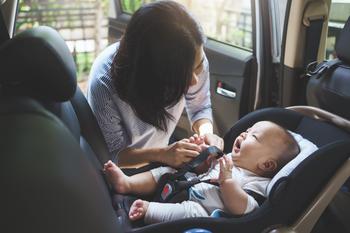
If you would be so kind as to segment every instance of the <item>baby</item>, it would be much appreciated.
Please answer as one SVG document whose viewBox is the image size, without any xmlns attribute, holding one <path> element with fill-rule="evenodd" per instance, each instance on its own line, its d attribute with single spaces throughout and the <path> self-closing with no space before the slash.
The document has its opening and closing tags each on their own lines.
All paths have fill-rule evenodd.
<svg viewBox="0 0 350 233">
<path fill-rule="evenodd" d="M 272 177 L 287 163 L 299 153 L 299 148 L 297 143 L 289 132 L 275 123 L 267 121 L 260 121 L 255 124 L 237 137 L 233 143 L 232 153 L 224 156 L 217 161 L 213 161 L 212 166 L 207 172 L 197 176 L 201 179 L 210 179 L 218 181 L 220 187 L 205 183 L 200 183 L 190 188 L 189 193 L 189 200 L 178 203 L 160 203 L 137 200 L 133 203 L 130 209 L 129 216 L 130 220 L 137 220 L 143 218 L 146 224 L 169 221 L 183 218 L 198 217 L 207 217 L 216 209 L 220 209 L 232 214 L 239 215 L 248 213 L 255 209 L 258 205 L 257 201 L 246 192 L 252 191 L 265 197 L 267 196 L 266 188 Z M 163 174 L 177 171 L 169 167 L 161 167 L 142 173 L 131 176 L 126 176 L 119 167 L 109 160 L 105 165 L 104 169 L 109 181 L 117 192 L 123 194 L 134 194 L 139 195 L 152 194 L 156 189 L 158 180 Z M 189 139 L 193 143 L 200 144 L 203 142 L 199 137 L 193 138 Z"/>
</svg>

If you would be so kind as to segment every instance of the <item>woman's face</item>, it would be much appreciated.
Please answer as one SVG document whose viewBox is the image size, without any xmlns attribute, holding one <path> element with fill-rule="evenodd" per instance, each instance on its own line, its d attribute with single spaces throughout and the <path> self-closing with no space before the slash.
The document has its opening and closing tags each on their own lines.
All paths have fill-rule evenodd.
<svg viewBox="0 0 350 233">
<path fill-rule="evenodd" d="M 198 75 L 203 71 L 204 53 L 203 49 L 203 45 L 201 45 L 197 47 L 196 52 L 195 60 L 194 65 L 192 77 L 192 80 L 190 86 L 196 85 L 198 82 Z"/>
</svg>

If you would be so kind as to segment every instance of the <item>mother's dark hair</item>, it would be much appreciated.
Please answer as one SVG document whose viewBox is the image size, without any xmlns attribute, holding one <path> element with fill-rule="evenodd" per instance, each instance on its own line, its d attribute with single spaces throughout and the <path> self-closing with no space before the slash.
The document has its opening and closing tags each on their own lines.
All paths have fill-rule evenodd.
<svg viewBox="0 0 350 233">
<path fill-rule="evenodd" d="M 167 131 L 167 120 L 172 120 L 172 116 L 166 111 L 167 108 L 173 106 L 179 102 L 182 97 L 187 91 L 191 82 L 196 52 L 199 47 L 204 41 L 204 37 L 200 26 L 186 10 L 182 5 L 172 1 L 157 1 L 143 6 L 138 10 L 133 15 L 120 42 L 119 49 L 113 61 L 111 72 L 114 85 L 120 98 L 131 106 L 140 119 L 162 130 Z"/>
</svg>

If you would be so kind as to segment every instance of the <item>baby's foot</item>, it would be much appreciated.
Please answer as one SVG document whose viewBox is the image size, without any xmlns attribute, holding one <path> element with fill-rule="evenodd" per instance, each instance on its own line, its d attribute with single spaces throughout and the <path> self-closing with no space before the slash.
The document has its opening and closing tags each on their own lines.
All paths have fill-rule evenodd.
<svg viewBox="0 0 350 233">
<path fill-rule="evenodd" d="M 131 207 L 130 206 L 129 216 L 130 220 L 135 221 L 144 218 L 145 215 L 147 211 L 149 204 L 149 202 L 148 201 L 144 201 L 140 199 L 139 199 L 135 201 L 134 201 Z"/>
<path fill-rule="evenodd" d="M 108 162 L 104 164 L 104 171 L 109 181 L 114 189 L 117 193 L 124 194 L 128 193 L 129 189 L 128 176 L 127 177 L 117 165 L 116 167 L 116 164 L 109 160 Z"/>
</svg>

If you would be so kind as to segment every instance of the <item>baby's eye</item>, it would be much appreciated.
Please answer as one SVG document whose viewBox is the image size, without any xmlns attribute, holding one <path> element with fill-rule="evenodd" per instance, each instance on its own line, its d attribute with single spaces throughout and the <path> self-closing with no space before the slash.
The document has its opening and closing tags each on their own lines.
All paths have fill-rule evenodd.
<svg viewBox="0 0 350 233">
<path fill-rule="evenodd" d="M 258 140 L 257 136 L 253 134 L 252 137 L 254 137 L 258 142 Z"/>
</svg>

